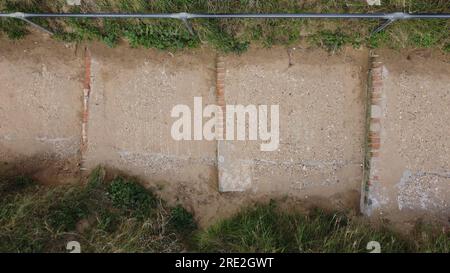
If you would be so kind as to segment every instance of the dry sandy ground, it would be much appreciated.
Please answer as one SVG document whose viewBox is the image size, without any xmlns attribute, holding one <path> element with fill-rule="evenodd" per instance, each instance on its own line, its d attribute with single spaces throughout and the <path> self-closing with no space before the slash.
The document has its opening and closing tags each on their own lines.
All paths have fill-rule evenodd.
<svg viewBox="0 0 450 273">
<path fill-rule="evenodd" d="M 450 216 L 450 113 L 449 109 L 450 101 L 450 58 L 440 52 L 429 50 L 406 50 L 402 52 L 396 52 L 386 50 L 378 52 L 384 65 L 383 72 L 383 108 L 380 157 L 380 166 L 378 171 L 381 183 L 373 185 L 371 195 L 373 203 L 373 209 L 384 217 L 396 219 L 403 218 L 407 219 L 411 213 L 417 216 L 428 216 L 432 213 L 444 218 Z"/>
</svg>

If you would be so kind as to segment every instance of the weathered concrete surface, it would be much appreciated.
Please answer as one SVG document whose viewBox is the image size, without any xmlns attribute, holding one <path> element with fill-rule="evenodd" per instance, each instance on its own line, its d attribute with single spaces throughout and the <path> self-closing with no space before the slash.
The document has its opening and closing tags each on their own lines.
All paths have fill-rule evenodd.
<svg viewBox="0 0 450 273">
<path fill-rule="evenodd" d="M 371 204 L 367 211 L 375 215 L 381 215 L 396 219 L 414 217 L 433 214 L 443 217 L 450 216 L 450 113 L 449 109 L 450 101 L 450 64 L 448 56 L 435 51 L 416 50 L 401 53 L 397 52 L 385 51 L 377 52 L 384 66 L 383 71 L 383 92 L 381 124 L 381 142 L 377 168 L 379 182 L 371 185 L 369 195 Z"/>
<path fill-rule="evenodd" d="M 214 141 L 176 141 L 171 136 L 171 127 L 176 118 L 171 118 L 171 110 L 175 105 L 184 104 L 192 108 L 195 95 L 203 98 L 203 103 L 214 103 L 214 55 L 210 53 L 179 53 L 174 55 L 166 52 L 139 49 L 131 50 L 127 48 L 107 49 L 99 45 L 90 48 L 92 58 L 91 65 L 92 76 L 88 128 L 88 149 L 86 155 L 86 163 L 89 168 L 102 164 L 158 181 L 166 181 L 166 183 L 202 183 L 214 185 L 217 174 L 215 169 L 216 145 Z"/>
<path fill-rule="evenodd" d="M 261 49 L 251 51 L 241 56 L 230 56 L 226 58 L 225 99 L 227 104 L 279 105 L 280 113 L 280 143 L 277 151 L 260 151 L 261 141 L 235 141 L 224 146 L 222 153 L 226 154 L 224 160 L 228 161 L 229 174 L 243 184 L 223 185 L 224 188 L 234 187 L 239 190 L 245 188 L 252 192 L 277 193 L 304 197 L 314 195 L 325 197 L 338 193 L 353 191 L 359 191 L 362 178 L 362 171 L 364 132 L 364 101 L 367 58 L 367 52 L 348 49 L 337 55 L 331 56 L 325 52 L 316 50 L 295 50 L 288 52 L 283 49 L 275 49 L 265 50 Z"/>
<path fill-rule="evenodd" d="M 92 59 L 91 64 L 91 92 L 89 106 L 88 137 L 88 147 L 85 155 L 87 168 L 91 169 L 100 164 L 140 178 L 147 186 L 157 190 L 162 197 L 172 203 L 181 203 L 195 214 L 201 225 L 206 225 L 221 217 L 234 213 L 250 198 L 219 195 L 217 186 L 216 149 L 216 142 L 203 140 L 175 141 L 171 136 L 171 127 L 176 118 L 171 118 L 171 110 L 175 105 L 184 104 L 192 108 L 194 96 L 202 97 L 204 104 L 215 104 L 215 54 L 205 51 L 175 54 L 153 50 L 137 49 L 130 50 L 127 46 L 110 49 L 100 45 L 90 46 Z"/>
<path fill-rule="evenodd" d="M 347 51 L 333 58 L 324 52 L 306 52 L 294 54 L 295 64 L 288 69 L 289 56 L 284 49 L 275 49 L 268 55 L 266 50 L 250 52 L 243 57 L 226 57 L 227 71 L 225 92 L 228 104 L 241 104 L 276 103 L 281 105 L 281 151 L 263 153 L 259 152 L 259 142 L 249 141 L 237 142 L 236 159 L 251 166 L 252 188 L 246 192 L 221 194 L 218 190 L 217 155 L 217 141 L 174 141 L 170 133 L 172 124 L 176 119 L 170 116 L 171 108 L 178 104 L 185 104 L 193 108 L 194 96 L 203 97 L 203 104 L 216 104 L 215 83 L 215 55 L 205 50 L 172 54 L 150 50 L 131 50 L 127 48 L 107 49 L 100 45 L 90 47 L 92 57 L 91 68 L 92 74 L 88 129 L 88 146 L 86 154 L 86 165 L 90 170 L 97 165 L 102 164 L 142 178 L 150 186 L 161 189 L 160 194 L 171 201 L 180 202 L 195 212 L 202 225 L 207 224 L 220 217 L 230 215 L 246 204 L 272 198 L 309 196 L 313 203 L 327 205 L 332 203 L 348 207 L 357 204 L 361 179 L 363 128 L 363 84 L 365 60 L 363 52 Z M 320 69 L 325 69 L 330 76 L 324 79 Z M 335 196 L 329 200 L 320 199 Z"/>
<path fill-rule="evenodd" d="M 365 84 L 368 56 L 365 50 L 345 49 L 333 56 L 319 50 L 252 49 L 241 56 L 224 56 L 225 104 L 280 105 L 280 142 L 278 151 L 260 152 L 261 141 L 231 141 L 219 148 L 217 141 L 174 141 L 170 133 L 174 118 L 169 114 L 176 104 L 186 104 L 192 108 L 194 96 L 202 97 L 204 105 L 217 103 L 215 89 L 216 79 L 215 54 L 207 50 L 173 53 L 123 47 L 112 49 L 96 44 L 88 46 L 91 52 L 91 89 L 87 130 L 88 146 L 84 155 L 86 168 L 91 169 L 100 164 L 137 176 L 171 202 L 180 202 L 195 213 L 201 225 L 207 225 L 219 218 L 228 216 L 251 203 L 286 198 L 291 207 L 300 208 L 311 205 L 327 206 L 337 208 L 357 206 L 362 178 L 364 127 Z M 449 140 L 450 58 L 433 51 L 412 51 L 404 53 L 384 51 L 379 53 L 383 64 L 383 104 L 372 112 L 382 115 L 378 169 L 379 183 L 370 187 L 371 212 L 399 220 L 403 217 L 434 213 L 444 217 L 449 215 L 450 185 L 450 145 Z M 63 182 L 79 178 L 83 83 L 86 69 L 82 50 L 37 35 L 17 43 L 0 38 L 0 172 L 27 171 L 45 182 Z M 244 185 L 245 191 L 237 193 L 220 193 L 217 169 L 219 155 L 225 155 L 224 171 L 236 175 L 236 185 Z"/>
<path fill-rule="evenodd" d="M 25 44 L 23 41 L 13 42 L 3 37 L 0 41 L 1 45 L 0 54 L 0 169 L 2 173 L 9 171 L 29 172 L 47 182 L 61 182 L 67 179 L 76 178 L 78 153 L 80 142 L 80 120 L 79 113 L 81 105 L 82 86 L 82 57 L 75 52 L 75 48 L 66 46 L 62 43 L 43 38 L 39 36 L 30 36 Z"/>
</svg>

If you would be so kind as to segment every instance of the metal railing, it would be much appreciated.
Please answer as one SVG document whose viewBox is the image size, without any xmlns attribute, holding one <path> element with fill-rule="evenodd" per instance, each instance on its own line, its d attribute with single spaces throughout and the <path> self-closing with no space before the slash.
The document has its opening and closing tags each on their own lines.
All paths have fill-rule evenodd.
<svg viewBox="0 0 450 273">
<path fill-rule="evenodd" d="M 275 19 L 279 18 L 292 19 L 380 19 L 385 20 L 382 24 L 375 29 L 372 33 L 376 33 L 381 31 L 394 22 L 400 20 L 427 19 L 450 19 L 450 14 L 413 14 L 401 12 L 364 14 L 362 13 L 349 13 L 345 14 L 333 13 L 327 13 L 323 14 L 315 13 L 302 13 L 292 14 L 288 13 L 270 14 L 204 14 L 188 13 L 184 12 L 178 13 L 147 14 L 141 13 L 136 14 L 120 13 L 31 13 L 16 12 L 12 13 L 0 13 L 0 18 L 13 18 L 21 20 L 49 34 L 53 34 L 51 31 L 31 21 L 30 18 L 105 18 L 128 19 L 174 19 L 181 20 L 185 25 L 190 33 L 194 34 L 192 26 L 188 20 L 201 18 L 206 19 L 248 18 Z"/>
</svg>

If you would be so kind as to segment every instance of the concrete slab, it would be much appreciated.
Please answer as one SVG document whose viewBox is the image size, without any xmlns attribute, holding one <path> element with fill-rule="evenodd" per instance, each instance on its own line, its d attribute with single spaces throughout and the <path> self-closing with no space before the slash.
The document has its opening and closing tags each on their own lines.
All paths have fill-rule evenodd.
<svg viewBox="0 0 450 273">
<path fill-rule="evenodd" d="M 28 38 L 26 44 L 22 41 L 16 42 L 1 38 L 0 64 L 0 166 L 2 173 L 10 171 L 31 173 L 45 181 L 52 182 L 63 182 L 67 179 L 76 177 L 78 158 L 78 153 L 80 146 L 80 118 L 79 113 L 83 88 L 82 79 L 83 63 L 81 54 L 76 54 L 75 48 L 59 42 L 32 35 Z"/>
<path fill-rule="evenodd" d="M 371 184 L 369 195 L 370 203 L 368 214 L 381 215 L 398 219 L 436 214 L 442 217 L 450 216 L 450 123 L 450 113 L 448 109 L 450 102 L 450 62 L 448 56 L 444 55 L 437 51 L 423 50 L 413 50 L 401 52 L 384 51 L 378 52 L 383 68 L 382 90 L 383 96 L 381 107 L 383 111 L 381 118 L 381 142 L 376 167 L 379 182 Z"/>
<path fill-rule="evenodd" d="M 362 171 L 364 132 L 364 104 L 367 52 L 348 49 L 337 55 L 331 56 L 324 51 L 302 49 L 288 52 L 281 48 L 267 50 L 263 49 L 253 50 L 240 56 L 229 56 L 225 58 L 226 75 L 225 82 L 225 104 L 257 105 L 279 105 L 280 117 L 280 139 L 279 148 L 274 152 L 260 150 L 261 141 L 235 141 L 220 151 L 227 154 L 228 172 L 235 179 L 222 181 L 221 188 L 242 190 L 246 189 L 252 192 L 277 193 L 300 196 L 316 195 L 326 197 L 339 192 L 359 191 L 362 178 Z"/>
<path fill-rule="evenodd" d="M 216 145 L 215 141 L 197 140 L 174 140 L 171 135 L 171 128 L 176 119 L 171 117 L 171 109 L 178 104 L 184 104 L 193 109 L 194 96 L 202 97 L 204 104 L 215 102 L 214 88 L 214 54 L 201 52 L 175 54 L 153 50 L 121 48 L 107 49 L 99 45 L 90 48 L 92 58 L 91 65 L 92 76 L 88 127 L 88 146 L 86 154 L 86 167 L 91 168 L 101 164 L 152 180 L 175 184 L 181 182 L 215 184 L 217 180 L 216 161 Z"/>
</svg>

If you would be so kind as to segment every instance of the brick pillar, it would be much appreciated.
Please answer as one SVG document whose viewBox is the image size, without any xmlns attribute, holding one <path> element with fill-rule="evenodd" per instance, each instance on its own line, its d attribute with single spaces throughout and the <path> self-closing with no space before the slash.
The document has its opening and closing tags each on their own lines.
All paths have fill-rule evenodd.
<svg viewBox="0 0 450 273">
<path fill-rule="evenodd" d="M 364 214 L 369 215 L 372 207 L 372 202 L 370 198 L 370 192 L 372 187 L 380 182 L 379 171 L 379 162 L 380 150 L 382 143 L 381 124 L 383 113 L 383 103 L 384 98 L 383 93 L 383 65 L 379 60 L 378 55 L 371 53 L 370 60 L 370 67 L 368 85 L 367 122 L 368 120 L 366 145 L 365 166 L 361 205 L 361 210 Z"/>
<path fill-rule="evenodd" d="M 220 141 L 220 140 L 225 139 L 226 129 L 225 122 L 226 124 L 226 112 L 225 93 L 224 95 L 225 89 L 224 83 L 225 79 L 225 63 L 222 57 L 218 55 L 216 63 L 216 92 L 217 104 L 222 110 L 222 114 L 223 114 L 222 118 L 216 118 L 216 139 Z"/>
<path fill-rule="evenodd" d="M 85 161 L 85 154 L 87 150 L 88 140 L 88 132 L 87 134 L 88 126 L 88 116 L 89 110 L 88 112 L 89 99 L 91 88 L 91 56 L 89 51 L 86 47 L 84 55 L 85 67 L 84 83 L 83 94 L 83 102 L 82 123 L 81 142 L 80 157 L 81 155 L 80 170 L 82 171 L 86 170 L 84 165 Z"/>
</svg>

